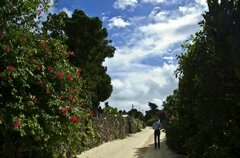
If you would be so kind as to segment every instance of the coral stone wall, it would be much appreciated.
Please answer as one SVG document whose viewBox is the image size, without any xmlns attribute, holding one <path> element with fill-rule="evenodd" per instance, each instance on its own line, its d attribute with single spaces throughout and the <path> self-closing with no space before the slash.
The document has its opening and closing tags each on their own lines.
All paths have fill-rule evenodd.
<svg viewBox="0 0 240 158">
<path fill-rule="evenodd" d="M 93 128 L 95 132 L 98 136 L 94 138 L 98 140 L 93 144 L 91 143 L 90 147 L 93 147 L 98 146 L 106 142 L 111 141 L 116 139 L 120 139 L 125 137 L 132 133 L 134 133 L 142 130 L 138 127 L 137 123 L 133 119 L 129 117 L 125 117 L 117 116 L 119 117 L 101 118 L 93 118 L 92 122 Z M 141 127 L 145 127 L 145 126 L 144 122 L 139 122 L 141 125 Z M 93 142 L 92 140 L 89 142 Z"/>
</svg>

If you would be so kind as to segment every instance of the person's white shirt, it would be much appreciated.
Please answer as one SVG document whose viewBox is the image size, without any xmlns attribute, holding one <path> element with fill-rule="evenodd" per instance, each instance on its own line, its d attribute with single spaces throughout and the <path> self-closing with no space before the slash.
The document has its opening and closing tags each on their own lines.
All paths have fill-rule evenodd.
<svg viewBox="0 0 240 158">
<path fill-rule="evenodd" d="M 159 121 L 155 121 L 152 126 L 152 128 L 156 130 L 160 130 L 162 127 L 161 123 Z"/>
</svg>

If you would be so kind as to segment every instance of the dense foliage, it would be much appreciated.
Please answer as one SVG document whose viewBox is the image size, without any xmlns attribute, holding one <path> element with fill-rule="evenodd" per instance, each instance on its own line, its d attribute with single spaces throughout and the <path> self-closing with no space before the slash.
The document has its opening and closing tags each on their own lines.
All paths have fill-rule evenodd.
<svg viewBox="0 0 240 158">
<path fill-rule="evenodd" d="M 111 79 L 107 73 L 107 67 L 102 66 L 103 61 L 104 63 L 105 58 L 109 58 L 113 57 L 115 49 L 114 47 L 110 45 L 112 41 L 106 39 L 108 35 L 107 31 L 102 25 L 102 21 L 98 17 L 94 17 L 90 18 L 84 12 L 80 10 L 75 10 L 72 17 L 68 17 L 66 13 L 62 12 L 58 14 L 50 14 L 47 21 L 43 23 L 51 32 L 51 37 L 57 38 L 64 39 L 69 48 L 74 52 L 74 57 L 69 55 L 69 62 L 75 66 L 80 68 L 82 76 L 87 83 L 89 91 L 91 91 L 94 116 L 96 116 L 100 102 L 107 100 L 110 96 L 113 89 L 111 83 Z M 65 34 L 68 38 L 64 38 Z"/>
<path fill-rule="evenodd" d="M 89 120 L 93 113 L 91 110 L 91 95 L 84 80 L 83 80 L 79 69 L 69 64 L 69 56 L 74 57 L 74 52 L 61 40 L 52 38 L 48 35 L 46 30 L 40 30 L 37 18 L 41 16 L 41 13 L 48 9 L 49 0 L 12 1 L 4 0 L 0 2 L 0 99 L 0 153 L 1 157 L 32 157 L 35 152 L 44 152 L 51 154 L 48 156 L 53 156 L 60 157 L 59 152 L 55 149 L 62 144 L 67 144 L 71 150 L 82 150 L 88 141 L 85 133 L 91 132 L 90 124 L 92 120 Z"/>
<path fill-rule="evenodd" d="M 164 108 L 168 112 L 167 123 L 167 144 L 172 148 L 193 158 L 216 157 L 228 157 L 235 158 L 240 157 L 240 153 L 238 149 L 240 148 L 240 117 L 238 113 L 240 109 L 240 51 L 240 4 L 238 0 L 227 0 L 217 1 L 207 0 L 209 11 L 203 14 L 204 20 L 199 23 L 203 30 L 197 32 L 190 40 L 192 42 L 187 42 L 183 45 L 184 53 L 178 56 L 179 66 L 175 73 L 179 79 L 179 88 L 175 90 L 173 95 L 169 96 L 164 104 Z"/>
</svg>

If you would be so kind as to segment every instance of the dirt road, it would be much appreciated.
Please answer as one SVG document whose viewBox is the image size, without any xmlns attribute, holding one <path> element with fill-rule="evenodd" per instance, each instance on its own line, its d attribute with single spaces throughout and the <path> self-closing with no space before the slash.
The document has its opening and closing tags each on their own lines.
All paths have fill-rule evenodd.
<svg viewBox="0 0 240 158">
<path fill-rule="evenodd" d="M 142 131 L 135 134 L 133 134 L 128 137 L 124 139 L 121 139 L 110 142 L 105 143 L 100 146 L 97 147 L 87 151 L 78 156 L 78 158 L 182 158 L 182 156 L 180 156 L 168 149 L 165 143 L 165 133 L 161 131 L 161 148 L 159 149 L 154 149 L 153 129 L 149 127 L 144 128 Z"/>
</svg>

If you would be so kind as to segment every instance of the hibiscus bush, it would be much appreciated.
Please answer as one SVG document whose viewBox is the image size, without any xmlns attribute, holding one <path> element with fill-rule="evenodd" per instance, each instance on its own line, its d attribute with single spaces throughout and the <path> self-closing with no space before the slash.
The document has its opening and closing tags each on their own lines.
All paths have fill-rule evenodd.
<svg viewBox="0 0 240 158">
<path fill-rule="evenodd" d="M 91 107 L 91 96 L 85 87 L 84 81 L 81 77 L 80 68 L 73 67 L 68 61 L 69 56 L 74 56 L 74 52 L 70 51 L 62 41 L 50 38 L 46 31 L 41 31 L 38 27 L 36 17 L 40 16 L 41 13 L 48 8 L 49 1 L 45 0 L 32 0 L 27 2 L 17 1 L 5 1 L 0 2 L 0 8 L 2 17 L 0 19 L 0 134 L 1 138 L 0 143 L 0 155 L 3 157 L 32 157 L 34 153 L 43 151 L 49 153 L 53 156 L 60 156 L 56 149 L 58 145 L 67 144 L 73 152 L 75 149 L 80 150 L 87 138 L 85 133 L 91 130 L 90 125 L 91 121 L 88 119 L 92 116 Z M 14 21 L 14 18 L 19 20 Z"/>
</svg>

